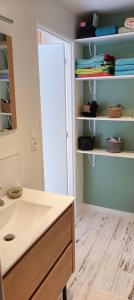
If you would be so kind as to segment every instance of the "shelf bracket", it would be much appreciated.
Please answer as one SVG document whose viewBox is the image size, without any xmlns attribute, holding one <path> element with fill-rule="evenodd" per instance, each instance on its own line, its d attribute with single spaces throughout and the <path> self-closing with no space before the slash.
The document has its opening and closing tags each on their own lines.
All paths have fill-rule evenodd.
<svg viewBox="0 0 134 300">
<path fill-rule="evenodd" d="M 94 137 L 96 134 L 96 120 L 89 120 L 89 129 Z"/>
<path fill-rule="evenodd" d="M 92 51 L 90 41 L 89 43 L 89 53 L 92 58 Z"/>
<path fill-rule="evenodd" d="M 94 91 L 91 81 L 89 81 L 89 85 L 90 93 L 93 100 L 94 95 Z"/>
<path fill-rule="evenodd" d="M 95 154 L 89 154 L 88 156 L 89 162 L 92 166 L 94 169 L 95 165 Z"/>
</svg>

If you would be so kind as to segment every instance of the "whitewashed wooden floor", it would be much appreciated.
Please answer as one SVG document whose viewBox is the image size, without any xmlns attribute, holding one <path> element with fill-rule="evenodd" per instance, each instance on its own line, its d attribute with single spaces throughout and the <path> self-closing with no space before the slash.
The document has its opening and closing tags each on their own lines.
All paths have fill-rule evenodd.
<svg viewBox="0 0 134 300">
<path fill-rule="evenodd" d="M 113 299 L 114 294 L 124 300 L 125 299 L 134 300 L 134 215 L 117 215 L 110 213 L 91 210 L 88 205 L 82 206 L 82 208 L 76 222 L 76 270 L 69 281 L 67 286 L 68 290 L 68 300 L 85 300 L 92 299 L 89 296 L 92 289 L 108 292 L 113 297 L 108 299 Z"/>
</svg>

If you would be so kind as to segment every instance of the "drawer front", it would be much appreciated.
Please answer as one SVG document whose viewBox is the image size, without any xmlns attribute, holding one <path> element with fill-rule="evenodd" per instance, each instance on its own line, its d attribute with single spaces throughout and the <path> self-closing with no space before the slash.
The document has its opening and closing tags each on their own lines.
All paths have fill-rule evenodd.
<svg viewBox="0 0 134 300">
<path fill-rule="evenodd" d="M 72 243 L 65 251 L 62 256 L 52 270 L 48 275 L 46 279 L 42 284 L 36 293 L 31 299 L 32 300 L 57 300 L 59 295 L 61 291 L 65 286 L 69 278 L 72 273 L 73 269 L 72 254 L 73 256 L 72 249 Z"/>
<path fill-rule="evenodd" d="M 60 256 L 64 250 L 69 244 L 72 240 L 72 219 L 73 211 L 71 206 L 53 225 L 33 246 L 21 259 L 8 274 L 4 277 L 4 284 L 5 300 L 11 300 L 11 296 L 12 294 L 12 299 L 17 300 L 26 300 L 32 295 L 35 290 L 44 279 L 47 274 L 52 267 Z"/>
</svg>

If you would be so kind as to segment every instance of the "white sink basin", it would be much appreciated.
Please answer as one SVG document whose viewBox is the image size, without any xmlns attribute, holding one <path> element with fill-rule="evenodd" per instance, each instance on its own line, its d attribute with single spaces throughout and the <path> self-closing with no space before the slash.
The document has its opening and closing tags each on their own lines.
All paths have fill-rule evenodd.
<svg viewBox="0 0 134 300">
<path fill-rule="evenodd" d="M 41 204 L 37 204 L 25 201 L 23 201 L 19 200 L 19 201 L 7 207 L 6 207 L 0 211 L 0 235 L 3 234 L 5 235 L 10 233 L 15 235 L 24 233 L 29 231 L 34 225 L 38 224 L 43 216 L 51 209 L 51 206 L 46 206 Z"/>
<path fill-rule="evenodd" d="M 2 275 L 6 274 L 6 273 L 28 250 L 50 227 L 63 213 L 74 201 L 74 197 L 64 196 L 41 191 L 23 188 L 23 196 L 19 199 L 13 200 L 9 200 L 7 197 L 3 198 L 6 204 L 2 207 L 0 207 L 0 249 L 1 269 Z M 13 236 L 13 239 L 9 238 Z"/>
</svg>

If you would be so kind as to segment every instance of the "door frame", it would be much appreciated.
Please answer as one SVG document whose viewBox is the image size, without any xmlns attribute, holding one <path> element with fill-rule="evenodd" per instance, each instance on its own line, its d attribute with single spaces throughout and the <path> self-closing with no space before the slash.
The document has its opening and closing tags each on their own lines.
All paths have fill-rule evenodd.
<svg viewBox="0 0 134 300">
<path fill-rule="evenodd" d="M 68 188 L 68 195 L 75 195 L 75 169 L 74 156 L 75 158 L 74 151 L 74 89 L 73 74 L 72 70 L 74 70 L 74 67 L 72 63 L 73 61 L 73 41 L 60 35 L 45 27 L 38 24 L 36 24 L 36 33 L 39 30 L 46 32 L 58 38 L 64 42 L 62 43 L 67 43 L 70 54 L 70 58 L 68 76 L 67 81 L 70 81 L 70 86 L 69 99 L 68 103 L 66 100 L 66 116 L 68 119 L 69 128 L 67 128 L 68 132 L 69 139 L 68 140 L 68 147 L 67 151 L 69 155 L 67 155 L 67 168 L 68 176 L 67 180 Z M 42 127 L 42 122 L 40 121 L 40 135 L 41 139 L 42 163 L 42 168 L 43 186 L 44 191 L 45 189 L 44 166 L 45 163 L 43 153 L 43 148 Z M 40 108 L 40 119 L 41 121 L 41 97 L 39 98 Z M 37 40 L 37 48 L 38 46 L 38 38 Z M 39 64 L 39 59 L 38 62 Z M 39 66 L 38 69 L 39 71 Z"/>
</svg>

